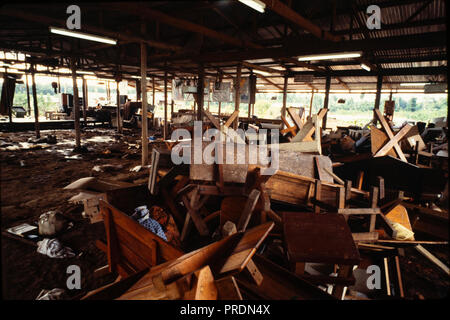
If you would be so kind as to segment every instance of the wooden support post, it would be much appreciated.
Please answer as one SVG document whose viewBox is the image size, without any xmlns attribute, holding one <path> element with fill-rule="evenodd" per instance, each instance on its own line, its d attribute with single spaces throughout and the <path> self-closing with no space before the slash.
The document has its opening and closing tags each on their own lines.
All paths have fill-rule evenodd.
<svg viewBox="0 0 450 320">
<path fill-rule="evenodd" d="M 39 114 L 37 96 L 36 90 L 35 73 L 34 75 L 35 70 L 35 66 L 34 63 L 31 67 L 32 85 L 32 90 L 33 100 L 35 119 L 35 126 L 36 138 L 40 138 L 39 119 Z"/>
<path fill-rule="evenodd" d="M 218 105 L 218 115 L 220 121 L 221 113 L 221 102 L 219 102 Z"/>
<path fill-rule="evenodd" d="M 155 77 L 152 77 L 152 103 L 154 107 L 155 105 L 155 91 L 156 93 L 155 86 Z"/>
<path fill-rule="evenodd" d="M 309 117 L 313 116 L 312 115 L 313 104 L 314 94 L 314 90 L 312 90 L 311 93 L 310 105 L 309 112 Z"/>
<path fill-rule="evenodd" d="M 141 80 L 142 106 L 141 110 L 142 130 L 141 140 L 142 146 L 142 163 L 141 161 L 142 166 L 146 166 L 148 163 L 148 128 L 147 103 L 148 105 L 147 98 L 147 79 L 146 81 L 147 73 L 147 45 L 144 41 L 140 43 L 141 63 Z M 146 30 L 145 29 L 145 24 L 142 24 L 142 31 Z"/>
<path fill-rule="evenodd" d="M 324 103 L 324 107 L 322 108 L 328 109 L 329 101 L 329 96 L 331 81 L 331 76 L 329 75 L 326 76 L 325 96 Z M 324 116 L 323 118 L 322 127 L 324 130 L 326 127 L 327 117 L 328 111 Z"/>
<path fill-rule="evenodd" d="M 172 98 L 171 103 L 171 114 L 170 112 L 171 116 L 170 118 L 172 119 L 172 116 L 174 112 L 174 101 Z"/>
<path fill-rule="evenodd" d="M 86 128 L 87 122 L 87 113 L 88 97 L 87 82 L 85 78 L 83 77 L 82 83 L 83 99 L 83 119 L 84 125 Z"/>
<path fill-rule="evenodd" d="M 374 109 L 379 109 L 381 97 L 381 91 L 382 87 L 383 77 L 382 75 L 378 75 L 377 78 L 377 82 L 376 93 Z M 378 124 L 377 123 L 377 118 L 374 112 L 373 121 L 374 125 Z"/>
<path fill-rule="evenodd" d="M 116 82 L 117 88 L 116 92 L 117 106 L 117 131 L 120 133 L 122 133 L 122 123 L 120 111 L 120 91 L 119 86 L 120 82 L 118 79 Z"/>
<path fill-rule="evenodd" d="M 197 86 L 197 101 L 198 105 L 197 112 L 197 119 L 198 121 L 202 121 L 203 117 L 204 99 L 204 68 L 203 64 L 200 64 L 199 67 L 198 72 L 199 76 Z"/>
<path fill-rule="evenodd" d="M 28 115 L 29 117 L 31 114 L 31 105 L 30 100 L 29 83 L 28 74 L 25 75 L 26 83 L 27 97 Z"/>
<path fill-rule="evenodd" d="M 72 78 L 73 82 L 73 101 L 74 113 L 73 111 L 74 118 L 75 136 L 76 144 L 76 148 L 80 148 L 81 146 L 80 129 L 80 118 L 79 101 L 79 97 L 77 83 L 76 68 L 75 63 L 75 59 L 73 56 L 71 59 Z"/>
<path fill-rule="evenodd" d="M 288 76 L 286 74 L 284 77 L 283 94 L 283 101 L 281 113 L 282 117 L 286 117 L 287 99 L 288 80 Z M 299 130 L 301 129 L 299 126 Z"/>
<path fill-rule="evenodd" d="M 168 118 L 167 114 L 168 110 L 168 104 L 167 87 L 168 81 L 167 72 L 167 68 L 164 73 L 164 119 L 163 138 L 165 140 L 167 140 L 168 134 Z"/>
<path fill-rule="evenodd" d="M 242 65 L 240 62 L 237 67 L 237 71 L 235 87 L 235 111 L 239 111 L 240 103 L 240 89 L 241 75 Z M 236 130 L 237 130 L 238 125 L 239 117 L 236 117 L 235 121 L 233 123 L 233 129 Z"/>
</svg>

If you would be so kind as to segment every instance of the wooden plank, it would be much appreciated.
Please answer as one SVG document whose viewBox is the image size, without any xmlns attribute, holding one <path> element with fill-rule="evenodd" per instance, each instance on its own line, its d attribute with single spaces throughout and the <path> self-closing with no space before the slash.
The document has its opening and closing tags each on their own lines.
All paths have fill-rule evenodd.
<svg viewBox="0 0 450 320">
<path fill-rule="evenodd" d="M 261 284 L 263 280 L 263 276 L 257 267 L 252 260 L 250 260 L 245 268 L 246 274 L 248 274 L 255 283 L 255 284 L 259 285 Z"/>
<path fill-rule="evenodd" d="M 319 161 L 318 157 L 314 157 L 314 162 L 317 172 L 317 176 L 315 177 L 322 181 L 324 180 L 323 175 L 324 177 L 323 170 L 320 165 L 319 162 Z"/>
<path fill-rule="evenodd" d="M 223 126 L 223 127 L 228 128 L 238 116 L 239 114 L 239 110 L 235 110 L 230 116 Z"/>
<path fill-rule="evenodd" d="M 260 195 L 260 191 L 256 189 L 253 189 L 250 193 L 247 200 L 243 211 L 242 211 L 237 227 L 238 232 L 245 231 L 249 222 L 254 209 L 256 205 Z"/>
<path fill-rule="evenodd" d="M 287 110 L 295 125 L 297 126 L 298 130 L 302 130 L 301 129 L 303 125 L 301 118 L 302 115 L 304 111 L 304 108 L 299 108 L 299 109 L 292 107 L 288 107 Z"/>
<path fill-rule="evenodd" d="M 220 130 L 221 129 L 219 120 L 214 117 L 208 110 L 204 109 L 203 112 L 212 123 L 216 129 Z"/>
<path fill-rule="evenodd" d="M 221 300 L 243 300 L 242 296 L 236 281 L 234 277 L 233 276 L 229 276 L 215 281 L 215 284 L 217 288 L 218 294 L 218 299 Z"/>
<path fill-rule="evenodd" d="M 390 279 L 389 275 L 389 271 L 388 258 L 383 258 L 384 268 L 385 274 L 386 290 L 386 294 L 389 296 L 391 296 Z"/>
<path fill-rule="evenodd" d="M 366 241 L 370 242 L 374 242 L 378 240 L 378 236 L 379 236 L 378 232 L 374 231 L 372 232 L 353 233 L 352 234 L 353 240 L 356 242 L 362 242 Z"/>
<path fill-rule="evenodd" d="M 314 199 L 318 201 L 322 200 L 321 199 L 322 187 L 321 181 L 320 180 L 316 180 L 315 184 L 315 188 Z M 316 202 L 314 205 L 314 212 L 316 213 L 320 213 L 320 207 Z"/>
<path fill-rule="evenodd" d="M 264 240 L 267 236 L 274 226 L 274 222 L 269 222 L 253 228 L 244 233 L 243 237 L 240 240 L 230 256 L 226 260 L 219 272 L 220 274 L 224 274 L 235 273 L 242 271 L 246 266 L 256 251 L 256 250 Z"/>
<path fill-rule="evenodd" d="M 448 275 L 450 275 L 450 268 L 442 262 L 430 252 L 423 247 L 423 246 L 419 244 L 415 247 L 417 251 L 418 251 L 430 261 L 437 266 Z"/>
<path fill-rule="evenodd" d="M 337 210 L 339 214 L 348 215 L 367 215 L 380 214 L 381 212 L 382 211 L 378 208 L 342 208 Z"/>
<path fill-rule="evenodd" d="M 396 256 L 393 258 L 395 259 L 395 263 L 397 276 L 397 280 L 399 288 L 399 293 L 401 298 L 404 298 L 404 293 L 402 277 L 401 272 L 399 258 L 400 257 Z"/>
<path fill-rule="evenodd" d="M 195 279 L 193 292 L 192 296 L 188 294 L 184 296 L 184 299 L 193 300 L 217 300 L 218 292 L 215 284 L 213 275 L 209 266 L 206 266 L 201 269 L 195 272 L 194 271 Z"/>
</svg>

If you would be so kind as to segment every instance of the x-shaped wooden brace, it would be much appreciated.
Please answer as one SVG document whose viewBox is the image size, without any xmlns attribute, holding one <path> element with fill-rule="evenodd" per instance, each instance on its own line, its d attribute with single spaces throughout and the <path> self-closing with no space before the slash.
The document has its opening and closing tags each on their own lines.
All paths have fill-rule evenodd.
<svg viewBox="0 0 450 320">
<path fill-rule="evenodd" d="M 290 125 L 286 118 L 282 115 L 281 114 L 281 118 L 286 128 L 280 131 L 282 135 L 289 134 L 292 136 L 288 137 L 289 140 L 296 136 L 296 134 L 300 131 L 303 126 L 303 122 L 302 122 L 301 118 L 304 112 L 304 108 L 300 108 L 300 110 L 297 110 L 299 109 L 292 107 L 288 107 L 290 108 L 287 108 L 288 113 L 292 120 L 293 120 L 294 124 L 295 125 L 291 126 Z"/>
<path fill-rule="evenodd" d="M 203 110 L 204 113 L 214 126 L 214 127 L 228 136 L 232 139 L 236 138 L 238 143 L 245 143 L 245 142 L 234 130 L 229 128 L 229 127 L 239 115 L 239 111 L 237 110 L 233 112 L 233 113 L 225 123 L 225 124 L 221 125 L 218 119 L 213 116 L 208 110 Z"/>
<path fill-rule="evenodd" d="M 385 155 L 393 148 L 398 156 L 402 161 L 407 162 L 406 158 L 398 143 L 409 131 L 413 127 L 407 123 L 395 136 L 385 118 L 379 109 L 374 109 L 374 113 L 381 124 L 383 131 L 388 135 L 389 141 L 385 145 L 375 152 L 374 157 L 380 157 Z"/>
<path fill-rule="evenodd" d="M 300 131 L 291 141 L 292 142 L 312 141 L 312 136 L 316 129 L 316 125 L 321 122 L 321 121 L 329 109 L 325 108 L 321 108 L 317 114 L 316 120 L 315 122 L 313 118 L 311 118 L 305 123 Z"/>
</svg>

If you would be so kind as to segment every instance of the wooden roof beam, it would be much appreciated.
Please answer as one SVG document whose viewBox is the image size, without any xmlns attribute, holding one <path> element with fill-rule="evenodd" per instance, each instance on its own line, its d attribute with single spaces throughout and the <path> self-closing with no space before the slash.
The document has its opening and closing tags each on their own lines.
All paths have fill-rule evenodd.
<svg viewBox="0 0 450 320">
<path fill-rule="evenodd" d="M 179 46 L 166 43 L 158 41 L 146 39 L 144 38 L 126 33 L 111 32 L 101 28 L 89 25 L 83 23 L 83 27 L 82 31 L 85 32 L 92 33 L 117 39 L 123 41 L 144 42 L 150 46 L 156 48 L 174 51 L 180 51 L 182 48 Z M 61 26 L 65 27 L 67 21 L 44 16 L 42 16 L 33 14 L 22 11 L 10 9 L 0 9 L 0 15 L 4 15 L 11 16 L 29 21 L 35 22 L 41 24 L 48 26 L 52 25 L 57 26 Z"/>
<path fill-rule="evenodd" d="M 139 5 L 128 3 L 108 3 L 107 5 L 103 5 L 106 9 L 110 9 L 122 12 L 125 12 L 146 18 L 150 18 L 173 27 L 201 34 L 208 37 L 223 41 L 225 43 L 240 47 L 262 48 L 259 46 L 249 41 L 241 40 L 223 33 L 221 33 L 203 26 L 183 19 L 173 17 L 162 12 Z"/>
<path fill-rule="evenodd" d="M 323 30 L 318 26 L 302 16 L 285 4 L 278 0 L 260 0 L 265 3 L 267 8 L 273 11 L 281 16 L 287 20 L 299 26 L 308 31 L 315 36 L 320 39 L 332 41 L 337 42 L 343 39 L 341 36 L 336 36 L 327 31 Z"/>
<path fill-rule="evenodd" d="M 244 61 L 242 63 L 242 66 L 246 67 L 246 68 L 258 70 L 265 72 L 271 73 L 275 73 L 284 75 L 286 72 L 282 70 L 279 70 L 254 64 Z"/>
</svg>

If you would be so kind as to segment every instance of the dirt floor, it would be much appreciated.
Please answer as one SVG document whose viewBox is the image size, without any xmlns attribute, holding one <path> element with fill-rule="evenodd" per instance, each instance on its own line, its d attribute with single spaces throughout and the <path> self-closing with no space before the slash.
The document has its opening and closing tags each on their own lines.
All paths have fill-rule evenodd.
<svg viewBox="0 0 450 320">
<path fill-rule="evenodd" d="M 53 259 L 37 252 L 34 246 L 2 236 L 1 244 L 2 252 L 2 290 L 4 299 L 21 299 L 32 300 L 36 298 L 42 289 L 65 288 L 68 275 L 65 271 L 69 265 L 77 265 L 81 267 L 82 291 L 92 290 L 113 280 L 110 275 L 95 277 L 92 271 L 107 264 L 106 255 L 95 246 L 95 239 L 104 238 L 104 228 L 102 223 L 92 224 L 82 217 L 82 205 L 71 204 L 67 200 L 78 192 L 71 190 L 62 190 L 65 186 L 80 178 L 94 176 L 139 184 L 147 182 L 148 170 L 130 173 L 130 169 L 140 164 L 139 132 L 127 131 L 122 135 L 117 135 L 113 129 L 87 129 L 82 135 L 82 144 L 88 149 L 84 153 L 74 153 L 74 136 L 72 130 L 43 131 L 40 136 L 45 137 L 49 134 L 56 135 L 57 143 L 43 149 L 26 149 L 34 144 L 21 144 L 22 149 L 17 148 L 19 142 L 25 142 L 34 137 L 34 132 L 16 133 L 0 133 L 1 182 L 1 230 L 26 222 L 32 224 L 36 222 L 41 214 L 50 210 L 59 210 L 66 216 L 74 220 L 74 227 L 57 238 L 75 251 L 78 256 L 68 259 Z M 406 298 L 413 299 L 442 298 L 448 296 L 449 278 L 443 272 L 421 256 L 413 249 L 407 249 L 401 260 Z M 448 264 L 448 246 L 437 248 L 427 248 Z M 93 171 L 93 167 L 107 164 L 117 166 L 105 172 Z M 79 290 L 70 290 L 68 294 L 69 298 L 80 294 Z"/>
</svg>

